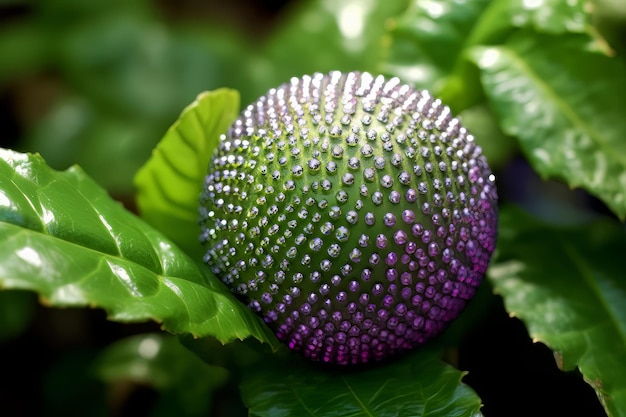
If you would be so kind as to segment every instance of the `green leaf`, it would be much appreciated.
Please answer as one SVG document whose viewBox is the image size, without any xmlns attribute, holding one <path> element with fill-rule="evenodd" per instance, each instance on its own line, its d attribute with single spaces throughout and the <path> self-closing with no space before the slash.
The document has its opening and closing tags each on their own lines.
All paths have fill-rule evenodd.
<svg viewBox="0 0 626 417">
<path fill-rule="evenodd" d="M 381 71 L 395 75 L 421 89 L 426 89 L 438 96 L 454 109 L 460 110 L 473 103 L 480 93 L 479 82 L 476 76 L 470 73 L 472 69 L 467 63 L 464 54 L 467 49 L 474 45 L 498 40 L 511 30 L 511 25 L 507 18 L 507 2 L 484 0 L 460 0 L 452 2 L 447 0 L 424 1 L 413 0 L 405 12 L 393 19 L 389 25 L 387 48 L 385 60 L 381 64 Z"/>
<path fill-rule="evenodd" d="M 210 158 L 219 140 L 220 134 L 225 133 L 239 113 L 239 96 L 236 91 L 228 89 L 219 89 L 212 92 L 201 93 L 195 101 L 183 110 L 179 118 L 170 128 L 154 150 L 152 156 L 136 175 L 135 182 L 137 189 L 137 204 L 142 217 L 150 224 L 158 229 L 197 260 L 202 259 L 202 248 L 199 242 L 198 209 L 198 200 L 207 171 Z"/>
<path fill-rule="evenodd" d="M 481 71 L 482 82 L 504 132 L 518 138 L 522 148 L 535 169 L 543 178 L 552 177 L 563 179 L 572 187 L 581 187 L 600 198 L 623 220 L 626 216 L 626 142 L 623 137 L 626 130 L 626 96 L 617 92 L 626 91 L 626 66 L 619 60 L 585 50 L 580 38 L 554 37 L 521 37 L 504 46 L 475 48 L 473 56 Z"/>
<path fill-rule="evenodd" d="M 383 71 L 397 76 L 421 89 L 427 89 L 439 97 L 456 112 L 480 102 L 482 95 L 477 74 L 468 61 L 468 52 L 473 46 L 504 44 L 509 37 L 523 29 L 531 29 L 539 33 L 559 34 L 564 33 L 593 33 L 590 24 L 590 16 L 585 10 L 585 2 L 574 2 L 563 0 L 542 0 L 533 2 L 522 0 L 434 0 L 430 1 L 413 0 L 408 8 L 388 24 L 388 39 L 385 59 L 380 66 Z M 534 32 L 527 31 L 525 36 L 534 37 Z"/>
<path fill-rule="evenodd" d="M 148 385 L 159 391 L 160 395 L 159 401 L 155 404 L 152 415 L 164 415 L 205 416 L 210 414 L 215 390 L 224 384 L 229 377 L 229 372 L 224 368 L 207 364 L 182 345 L 176 337 L 153 333 L 138 335 L 123 339 L 105 348 L 93 364 L 93 369 L 100 379 L 110 384 L 122 381 L 130 382 L 140 385 Z"/>
<path fill-rule="evenodd" d="M 125 322 L 155 320 L 171 333 L 190 333 L 198 337 L 214 336 L 223 343 L 252 336 L 273 345 L 277 343 L 268 328 L 227 290 L 202 264 L 193 260 L 160 233 L 126 210 L 76 166 L 62 173 L 50 169 L 40 156 L 0 150 L 0 240 L 3 246 L 0 252 L 0 289 L 28 289 L 37 292 L 50 306 L 91 306 L 105 309 L 112 320 Z"/>
<path fill-rule="evenodd" d="M 481 401 L 467 385 L 460 383 L 463 373 L 440 361 L 441 351 L 427 348 L 392 363 L 363 371 L 327 370 L 297 362 L 292 363 L 265 361 L 247 371 L 241 386 L 242 398 L 250 410 L 250 416 L 278 417 L 285 416 L 345 417 L 350 416 L 480 416 Z"/>
<path fill-rule="evenodd" d="M 530 27 L 541 33 L 557 34 L 570 33 L 585 33 L 590 31 L 590 17 L 585 9 L 590 5 L 585 1 L 549 0 L 537 0 L 533 1 L 523 0 L 507 0 L 510 5 L 510 18 L 513 25 L 517 27 Z"/>
<path fill-rule="evenodd" d="M 480 24 L 480 18 L 490 4 L 489 0 L 465 0 L 454 2 L 439 0 L 426 2 L 417 0 L 413 0 L 404 12 L 391 21 L 389 33 L 389 43 L 388 60 L 382 68 L 401 77 L 405 80 L 414 83 L 417 87 L 437 91 L 437 82 L 443 79 L 451 72 L 469 37 L 468 35 L 476 25 Z"/>
<path fill-rule="evenodd" d="M 610 416 L 626 416 L 626 282 L 624 278 L 623 263 L 618 261 L 626 251 L 626 235 L 624 226 L 614 221 L 602 220 L 572 228 L 558 228 L 541 223 L 519 209 L 503 208 L 500 215 L 500 232 L 497 258 L 487 273 L 497 293 L 502 294 L 508 312 L 524 321 L 531 337 L 554 350 L 559 364 L 563 369 L 568 370 L 578 367 L 586 380 L 594 389 Z"/>
</svg>

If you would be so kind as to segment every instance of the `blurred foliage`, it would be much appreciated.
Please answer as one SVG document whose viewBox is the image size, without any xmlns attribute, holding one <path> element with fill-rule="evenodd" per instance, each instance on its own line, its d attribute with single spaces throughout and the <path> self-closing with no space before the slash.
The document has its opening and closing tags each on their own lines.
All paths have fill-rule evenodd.
<svg viewBox="0 0 626 417">
<path fill-rule="evenodd" d="M 20 335 L 26 329 L 35 313 L 35 299 L 34 294 L 24 291 L 5 291 L 0 293 L 0 323 L 3 323 L 0 327 L 0 342 L 14 338 Z"/>
<path fill-rule="evenodd" d="M 34 123 L 24 126 L 17 147 L 22 150 L 39 151 L 55 168 L 62 169 L 76 162 L 101 184 L 115 194 L 122 195 L 132 193 L 132 178 L 169 125 L 175 120 L 180 110 L 201 91 L 222 86 L 234 86 L 246 91 L 245 76 L 249 45 L 233 24 L 210 22 L 166 22 L 154 1 L 115 2 L 60 0 L 25 5 L 26 14 L 0 26 L 0 89 L 19 86 L 18 82 L 54 84 L 49 98 L 44 91 L 28 91 L 37 95 L 29 100 L 48 100 L 47 106 L 41 114 L 22 116 L 29 119 L 35 117 Z M 28 113 L 32 108 L 19 109 Z M 114 160 L 115 170 L 109 169 Z"/>
<path fill-rule="evenodd" d="M 377 2 L 356 0 L 295 3 L 280 16 L 280 23 L 258 33 L 246 26 L 241 16 L 234 15 L 230 22 L 211 15 L 213 9 L 220 10 L 216 2 L 205 7 L 206 19 L 185 19 L 168 21 L 158 3 L 147 0 L 104 2 L 98 1 L 57 0 L 34 4 L 19 2 L 26 14 L 0 27 L 0 90 L 21 82 L 33 82 L 41 87 L 52 82 L 51 92 L 32 90 L 36 96 L 29 100 L 47 100 L 43 114 L 25 114 L 24 118 L 36 120 L 22 127 L 23 136 L 17 138 L 20 151 L 39 151 L 54 168 L 63 169 L 76 162 L 98 182 L 115 194 L 122 196 L 132 193 L 132 177 L 182 108 L 200 92 L 221 87 L 232 87 L 242 92 L 242 103 L 248 103 L 271 87 L 293 76 L 315 71 L 344 70 L 375 70 L 381 56 L 381 38 L 385 28 L 380 22 L 404 9 L 406 1 Z M 255 12 L 241 8 L 242 15 Z M 109 169 L 113 160 L 117 169 Z M 27 113 L 33 109 L 20 109 Z"/>
<path fill-rule="evenodd" d="M 113 390 L 117 387 L 144 385 L 159 391 L 162 395 L 154 406 L 153 416 L 170 416 L 174 415 L 197 416 L 205 416 L 210 415 L 214 399 L 214 391 L 226 383 L 229 377 L 229 370 L 218 366 L 208 365 L 181 344 L 177 338 L 159 333 L 147 333 L 123 339 L 111 345 L 98 356 L 91 366 L 94 373 L 101 380 L 108 383 Z"/>
</svg>

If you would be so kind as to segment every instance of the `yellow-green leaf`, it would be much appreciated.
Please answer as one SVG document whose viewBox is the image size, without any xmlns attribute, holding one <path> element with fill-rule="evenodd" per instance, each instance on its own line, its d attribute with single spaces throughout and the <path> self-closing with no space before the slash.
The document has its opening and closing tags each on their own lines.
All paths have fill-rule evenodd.
<svg viewBox="0 0 626 417">
<path fill-rule="evenodd" d="M 141 216 L 150 224 L 158 229 L 197 260 L 201 259 L 202 249 L 199 242 L 198 209 L 198 199 L 207 170 L 209 160 L 219 140 L 219 136 L 225 132 L 239 114 L 239 95 L 237 91 L 229 89 L 219 89 L 214 91 L 201 93 L 196 100 L 184 109 L 179 118 L 168 130 L 161 141 L 154 150 L 151 157 L 135 176 L 135 183 L 137 190 L 137 202 Z"/>
</svg>

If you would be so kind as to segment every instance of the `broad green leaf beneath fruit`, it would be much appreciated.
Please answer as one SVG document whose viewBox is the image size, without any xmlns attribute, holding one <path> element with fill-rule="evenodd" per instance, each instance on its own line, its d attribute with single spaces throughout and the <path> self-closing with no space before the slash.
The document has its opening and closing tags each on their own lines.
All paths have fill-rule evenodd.
<svg viewBox="0 0 626 417">
<path fill-rule="evenodd" d="M 489 269 L 488 276 L 495 289 L 503 298 L 508 312 L 524 321 L 532 338 L 547 345 L 555 352 L 559 366 L 567 371 L 578 367 L 586 380 L 595 390 L 610 416 L 626 416 L 626 283 L 622 258 L 626 252 L 626 232 L 623 225 L 615 221 L 601 220 L 575 228 L 557 228 L 541 223 L 519 209 L 508 208 L 501 211 L 500 238 L 496 261 Z"/>
<path fill-rule="evenodd" d="M 41 157 L 0 149 L 0 239 L 2 246 L 0 253 L 0 289 L 25 289 L 37 292 L 45 304 L 56 307 L 85 306 L 105 309 L 113 321 L 131 322 L 152 320 L 162 323 L 163 328 L 173 333 L 190 333 L 198 337 L 213 336 L 223 343 L 252 336 L 275 346 L 277 342 L 267 327 L 241 303 L 201 264 L 193 260 L 163 235 L 126 210 L 77 167 L 61 172 L 50 169 Z"/>
<path fill-rule="evenodd" d="M 437 349 L 425 348 L 395 362 L 367 370 L 355 371 L 321 369 L 295 361 L 287 366 L 282 362 L 267 361 L 244 372 L 244 379 L 241 386 L 242 397 L 249 410 L 251 416 L 268 417 L 307 416 L 322 417 L 375 416 L 379 417 L 392 416 L 480 416 L 481 400 L 471 388 L 460 381 L 464 373 L 440 361 L 442 351 Z"/>
<path fill-rule="evenodd" d="M 137 202 L 142 218 L 167 236 L 196 260 L 202 260 L 202 248 L 199 242 L 198 209 L 198 200 L 213 150 L 218 144 L 220 134 L 225 133 L 239 113 L 239 96 L 236 91 L 228 89 L 220 89 L 212 92 L 204 92 L 192 103 L 184 109 L 180 117 L 170 128 L 154 150 L 151 157 L 136 175 L 135 182 L 137 189 Z"/>
<path fill-rule="evenodd" d="M 573 38 L 566 42 L 562 37 L 547 37 L 518 38 L 503 46 L 475 48 L 472 55 L 480 69 L 484 87 L 505 133 L 518 137 L 522 148 L 537 172 L 544 177 L 554 177 L 564 180 L 572 187 L 581 187 L 598 197 L 622 219 L 626 218 L 626 142 L 623 137 L 626 130 L 626 96 L 617 92 L 626 91 L 626 66 L 620 61 L 594 52 L 584 51 L 581 39 Z"/>
</svg>

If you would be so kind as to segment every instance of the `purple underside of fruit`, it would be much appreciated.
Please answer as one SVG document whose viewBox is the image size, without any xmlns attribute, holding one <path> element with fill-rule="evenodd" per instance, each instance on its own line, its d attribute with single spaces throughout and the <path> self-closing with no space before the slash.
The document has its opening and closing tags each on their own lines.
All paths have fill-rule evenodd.
<svg viewBox="0 0 626 417">
<path fill-rule="evenodd" d="M 301 77 L 272 90 L 245 109 L 221 140 L 211 161 L 200 200 L 201 241 L 208 247 L 204 260 L 215 274 L 264 319 L 281 341 L 311 360 L 347 365 L 375 361 L 418 347 L 442 331 L 462 310 L 479 286 L 494 250 L 497 231 L 497 195 L 494 178 L 479 146 L 445 105 L 424 91 L 418 92 L 396 79 L 356 72 L 344 73 L 335 72 Z"/>
</svg>

